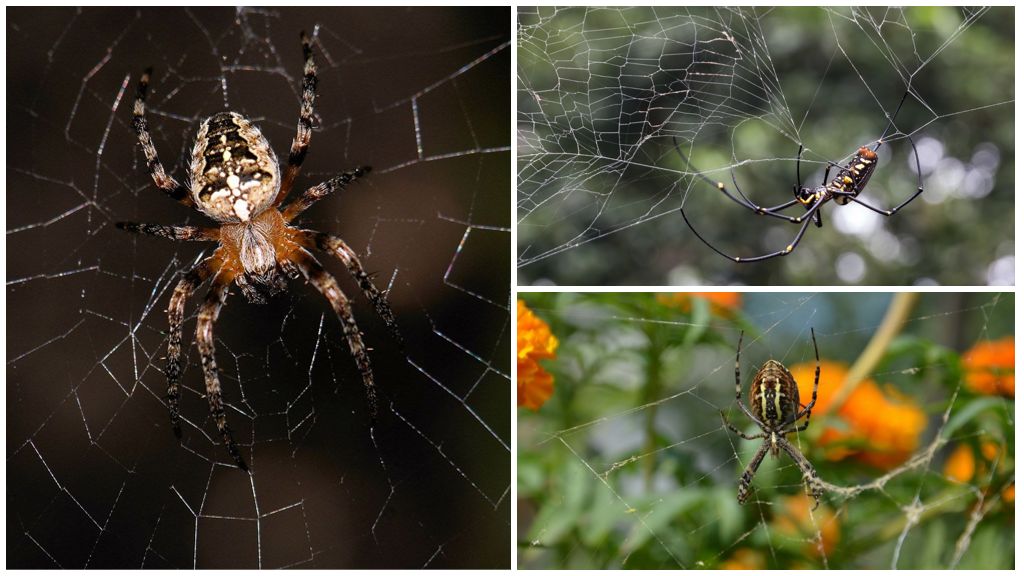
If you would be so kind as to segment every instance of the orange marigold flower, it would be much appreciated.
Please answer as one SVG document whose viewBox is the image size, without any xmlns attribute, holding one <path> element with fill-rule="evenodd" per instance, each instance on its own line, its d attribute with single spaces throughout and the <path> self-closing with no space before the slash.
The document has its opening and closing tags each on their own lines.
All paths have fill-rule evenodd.
<svg viewBox="0 0 1024 576">
<path fill-rule="evenodd" d="M 878 468 L 889 469 L 905 461 L 919 445 L 919 437 L 927 425 L 927 419 L 922 409 L 894 389 L 882 390 L 873 380 L 867 379 L 858 384 L 835 414 L 847 423 L 841 428 L 826 428 L 819 437 L 819 444 L 823 446 L 829 459 L 836 460 L 852 457 Z M 848 369 L 844 363 L 822 360 L 818 396 L 814 412 L 828 410 L 846 377 Z M 802 400 L 810 399 L 813 387 L 815 363 L 811 362 L 792 366 L 791 371 L 799 386 Z"/>
<path fill-rule="evenodd" d="M 721 564 L 720 568 L 726 570 L 752 570 L 765 568 L 765 558 L 763 553 L 749 548 L 740 548 L 734 552 L 732 556 Z"/>
<path fill-rule="evenodd" d="M 557 340 L 551 333 L 548 325 L 531 311 L 522 300 L 517 300 L 517 405 L 536 410 L 547 401 L 553 392 L 553 377 L 539 365 L 538 360 L 554 358 L 558 344 Z"/>
<path fill-rule="evenodd" d="M 944 468 L 944 474 L 948 477 L 958 482 L 964 483 L 969 481 L 974 477 L 975 467 L 975 459 L 973 451 L 968 444 L 959 444 L 953 451 L 947 459 Z"/>
<path fill-rule="evenodd" d="M 692 310 L 692 298 L 702 298 L 710 303 L 712 312 L 720 316 L 729 316 L 742 305 L 742 295 L 737 292 L 691 292 L 689 293 L 676 293 L 658 294 L 657 299 L 663 305 L 679 309 L 687 313 Z"/>
<path fill-rule="evenodd" d="M 799 540 L 807 540 L 807 547 L 806 552 L 809 557 L 820 557 L 817 535 L 821 535 L 821 543 L 825 556 L 829 556 L 836 546 L 840 537 L 840 526 L 838 518 L 827 504 L 821 504 L 817 510 L 812 511 L 814 503 L 810 497 L 802 494 L 784 497 L 780 513 L 772 520 L 772 525 L 778 532 Z"/>
<path fill-rule="evenodd" d="M 978 393 L 992 395 L 998 394 L 1014 398 L 1014 337 L 1010 336 L 1000 340 L 979 342 L 963 355 L 962 362 L 965 371 L 967 386 Z"/>
<path fill-rule="evenodd" d="M 1003 451 L 1002 446 L 996 442 L 991 440 L 987 440 L 981 443 L 981 453 L 987 460 L 992 461 L 996 460 L 996 458 L 1001 456 Z"/>
<path fill-rule="evenodd" d="M 1015 485 L 1011 484 L 1008 488 L 1004 490 L 1002 494 L 1003 500 L 1009 503 L 1014 502 L 1015 492 Z"/>
<path fill-rule="evenodd" d="M 990 465 L 999 461 L 1003 453 L 1003 447 L 998 443 L 990 439 L 980 442 L 979 452 L 983 459 L 979 461 L 974 450 L 970 444 L 964 443 L 959 444 L 948 457 L 943 471 L 947 477 L 960 482 L 968 482 L 975 478 L 982 479 L 985 485 L 990 474 Z"/>
</svg>

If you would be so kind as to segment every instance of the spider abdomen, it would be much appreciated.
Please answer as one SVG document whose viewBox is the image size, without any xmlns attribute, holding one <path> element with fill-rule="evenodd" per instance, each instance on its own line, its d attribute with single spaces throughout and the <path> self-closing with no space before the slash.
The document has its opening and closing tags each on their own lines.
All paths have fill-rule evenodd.
<svg viewBox="0 0 1024 576">
<path fill-rule="evenodd" d="M 800 409 L 799 389 L 793 377 L 787 368 L 775 360 L 768 360 L 761 368 L 756 375 L 751 385 L 749 398 L 750 406 L 755 415 L 769 428 L 780 428 L 787 424 L 792 423 Z"/>
<path fill-rule="evenodd" d="M 279 183 L 279 167 L 276 155 L 259 128 L 242 115 L 234 112 L 221 112 L 210 117 L 201 124 L 192 153 L 190 172 L 193 201 L 202 212 L 221 222 L 246 222 L 270 206 L 276 197 Z"/>
<path fill-rule="evenodd" d="M 861 192 L 867 184 L 877 164 L 877 153 L 867 148 L 861 146 L 848 164 L 839 171 L 830 184 L 830 190 L 851 193 L 855 196 Z M 850 202 L 850 196 L 844 195 L 836 195 L 835 202 L 840 205 L 844 205 Z"/>
</svg>

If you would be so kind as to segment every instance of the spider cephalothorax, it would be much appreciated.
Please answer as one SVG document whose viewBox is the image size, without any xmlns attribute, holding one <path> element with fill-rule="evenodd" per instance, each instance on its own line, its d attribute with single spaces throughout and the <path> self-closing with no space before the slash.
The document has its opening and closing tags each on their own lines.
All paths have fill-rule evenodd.
<svg viewBox="0 0 1024 576">
<path fill-rule="evenodd" d="M 811 401 L 805 406 L 800 403 L 799 388 L 790 371 L 780 362 L 773 360 L 766 361 L 752 381 L 749 396 L 750 409 L 742 403 L 742 390 L 740 366 L 741 333 L 737 349 L 735 368 L 736 402 L 740 408 L 761 430 L 761 434 L 747 435 L 736 428 L 722 415 L 723 421 L 728 428 L 743 438 L 748 440 L 763 439 L 763 443 L 741 476 L 737 497 L 740 503 L 746 502 L 754 475 L 767 453 L 776 458 L 781 450 L 787 453 L 801 470 L 808 493 L 815 498 L 816 509 L 822 490 L 814 468 L 794 445 L 785 438 L 788 434 L 805 430 L 809 425 L 812 410 L 817 398 L 820 364 L 813 328 L 811 332 L 817 362 Z M 797 423 L 805 416 L 806 420 L 801 426 Z"/>
<path fill-rule="evenodd" d="M 219 223 L 219 227 L 175 226 L 118 222 L 118 228 L 172 239 L 219 242 L 215 251 L 180 279 L 171 297 L 168 312 L 167 402 L 174 431 L 180 438 L 179 381 L 181 374 L 181 329 L 187 297 L 203 282 L 212 278 L 212 286 L 198 314 L 196 338 L 201 358 L 210 410 L 227 449 L 239 467 L 247 468 L 226 422 L 214 350 L 213 325 L 234 282 L 250 302 L 260 303 L 286 288 L 286 278 L 303 276 L 321 292 L 337 314 L 364 383 L 372 419 L 376 414 L 376 391 L 369 357 L 347 297 L 311 252 L 318 249 L 337 257 L 346 266 L 398 342 L 402 343 L 388 302 L 366 274 L 355 252 L 339 237 L 290 225 L 292 221 L 317 201 L 366 174 L 370 167 L 356 168 L 306 190 L 299 198 L 282 208 L 307 153 L 311 135 L 317 79 L 311 42 L 304 32 L 301 37 L 305 62 L 299 122 L 283 175 L 273 149 L 256 125 L 236 112 L 219 112 L 201 123 L 192 152 L 187 186 L 182 186 L 164 170 L 150 136 L 144 108 L 152 70 L 147 70 L 140 79 L 133 112 L 133 125 L 155 184 L 172 198 L 203 213 Z"/>
<path fill-rule="evenodd" d="M 919 158 L 912 136 L 906 135 L 914 152 L 919 184 L 915 193 L 893 209 L 880 209 L 858 198 L 868 183 L 877 165 L 877 151 L 883 143 L 909 93 L 909 89 L 904 95 L 885 130 L 872 149 L 862 145 L 845 166 L 829 161 L 821 185 L 814 187 L 801 186 L 800 166 L 803 148 L 801 143 L 796 160 L 797 183 L 793 186 L 794 199 L 776 206 L 766 207 L 755 204 L 742 192 L 733 172 L 732 180 L 738 196 L 731 193 L 725 183 L 713 181 L 697 170 L 697 176 L 724 194 L 727 198 L 758 215 L 766 215 L 800 225 L 795 237 L 785 248 L 765 255 L 752 257 L 737 257 L 726 254 L 703 237 L 694 227 L 687 216 L 684 207 L 680 208 L 684 221 L 691 230 L 703 243 L 722 256 L 739 263 L 756 262 L 787 255 L 794 250 L 802 238 L 810 221 L 820 228 L 822 224 L 820 210 L 830 201 L 843 206 L 853 201 L 874 212 L 887 217 L 892 216 L 919 196 L 924 191 Z M 799 216 L 791 216 L 782 212 L 796 205 L 803 207 L 806 211 Z M 676 151 L 688 166 L 693 167 L 676 140 Z M 830 182 L 829 177 L 833 168 L 839 169 Z"/>
</svg>

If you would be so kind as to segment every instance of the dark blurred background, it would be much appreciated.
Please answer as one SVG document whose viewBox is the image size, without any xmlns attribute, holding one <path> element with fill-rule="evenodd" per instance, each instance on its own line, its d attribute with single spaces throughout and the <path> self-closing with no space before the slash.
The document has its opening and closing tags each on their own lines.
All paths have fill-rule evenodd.
<svg viewBox="0 0 1024 576">
<path fill-rule="evenodd" d="M 8 9 L 7 304 L 7 559 L 11 568 L 509 567 L 509 379 L 509 9 L 61 9 Z M 183 445 L 174 440 L 163 401 L 167 301 L 178 275 L 208 246 L 128 235 L 111 226 L 117 220 L 204 225 L 207 220 L 155 189 L 131 128 L 131 102 L 139 73 L 154 65 L 149 121 L 163 164 L 182 182 L 181 163 L 203 118 L 223 109 L 253 117 L 283 159 L 296 129 L 302 68 L 299 30 L 314 32 L 319 75 L 318 119 L 297 191 L 358 165 L 373 165 L 371 176 L 304 214 L 303 225 L 342 235 L 389 293 L 407 348 L 403 356 L 341 264 L 321 258 L 352 299 L 373 360 L 382 414 L 371 430 L 363 387 L 333 312 L 315 290 L 298 282 L 267 306 L 251 305 L 234 292 L 215 329 L 228 417 L 253 472 L 251 477 L 232 467 L 210 419 L 193 345 L 195 298 L 184 328 L 189 365 L 183 378 Z"/>
<path fill-rule="evenodd" d="M 935 7 L 737 8 L 520 8 L 518 54 L 518 273 L 521 284 L 604 285 L 801 285 L 1012 285 L 1014 264 L 1014 8 Z M 692 177 L 694 169 L 733 188 L 729 167 L 745 194 L 761 206 L 774 206 L 793 199 L 798 145 L 805 145 L 801 174 L 805 185 L 820 185 L 827 161 L 845 163 L 858 147 L 880 138 L 910 79 L 913 93 L 895 119 L 897 127 L 914 138 L 921 160 L 925 194 L 888 220 L 857 205 L 824 207 L 824 229 L 810 228 L 794 254 L 762 263 L 738 265 L 719 256 L 695 237 L 678 213 L 681 205 L 700 233 L 730 256 L 756 256 L 783 249 L 795 236 L 798 226 L 758 216 L 726 199 L 713 186 Z M 909 140 L 896 136 L 879 148 L 880 165 L 861 198 L 881 208 L 894 207 L 916 191 L 918 179 Z M 688 167 L 674 149 L 677 138 L 695 168 Z"/>
</svg>

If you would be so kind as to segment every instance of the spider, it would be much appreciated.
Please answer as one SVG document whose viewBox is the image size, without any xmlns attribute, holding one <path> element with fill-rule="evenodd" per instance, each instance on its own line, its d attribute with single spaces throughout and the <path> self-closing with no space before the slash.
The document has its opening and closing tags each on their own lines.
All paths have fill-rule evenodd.
<svg viewBox="0 0 1024 576">
<path fill-rule="evenodd" d="M 778 457 L 780 449 L 788 454 L 801 470 L 808 494 L 815 498 L 815 510 L 818 506 L 822 490 L 813 467 L 797 448 L 786 439 L 787 434 L 805 430 L 809 425 L 812 407 L 816 403 L 820 370 L 820 361 L 813 327 L 811 333 L 815 351 L 816 365 L 814 385 L 811 400 L 806 406 L 801 405 L 798 386 L 789 370 L 778 361 L 769 360 L 764 363 L 753 379 L 749 394 L 749 403 L 754 412 L 742 403 L 741 395 L 740 352 L 743 336 L 741 332 L 736 355 L 735 371 L 736 401 L 743 413 L 761 429 L 761 434 L 748 435 L 740 431 L 727 420 L 725 413 L 721 413 L 723 421 L 729 429 L 744 439 L 751 440 L 763 439 L 764 441 L 741 476 L 737 496 L 738 503 L 744 504 L 749 496 L 750 484 L 765 456 L 769 451 L 773 457 Z M 806 415 L 806 420 L 801 427 L 796 424 Z"/>
<path fill-rule="evenodd" d="M 740 257 L 730 256 L 710 243 L 694 227 L 687 217 L 684 208 L 680 208 L 684 220 L 693 233 L 706 245 L 722 256 L 738 263 L 756 262 L 787 255 L 793 251 L 799 243 L 811 221 L 818 227 L 822 227 L 820 210 L 827 202 L 832 201 L 841 206 L 854 202 L 886 217 L 892 216 L 915 199 L 924 191 L 919 158 L 916 146 L 910 135 L 906 135 L 914 151 L 919 185 L 915 193 L 896 207 L 886 210 L 875 207 L 857 198 L 868 183 L 876 167 L 878 158 L 877 152 L 910 92 L 906 90 L 895 112 L 890 117 L 890 122 L 873 148 L 861 145 L 845 167 L 829 160 L 821 186 L 811 188 L 801 185 L 800 167 L 803 145 L 799 147 L 796 165 L 797 179 L 793 189 L 794 199 L 774 207 L 764 207 L 754 204 L 743 193 L 736 180 L 735 173 L 730 170 L 733 183 L 739 197 L 730 193 L 723 182 L 715 182 L 696 170 L 697 176 L 723 193 L 727 198 L 759 215 L 766 215 L 801 225 L 795 237 L 784 249 L 756 257 Z M 801 216 L 791 216 L 781 212 L 798 204 L 806 210 Z M 688 166 L 692 166 L 676 141 L 676 150 Z M 838 168 L 837 172 L 830 182 L 829 177 L 832 168 Z"/>
<path fill-rule="evenodd" d="M 187 299 L 206 279 L 213 282 L 198 312 L 196 340 L 201 360 L 210 412 L 227 450 L 239 468 L 248 470 L 227 424 L 215 356 L 213 326 L 234 282 L 249 302 L 260 304 L 286 289 L 286 279 L 302 276 L 327 299 L 341 322 L 348 345 L 363 380 L 372 422 L 377 412 L 376 392 L 370 360 L 347 296 L 310 251 L 315 248 L 337 257 L 347 268 L 401 347 L 403 343 L 388 301 L 371 280 L 354 251 L 339 237 L 290 225 L 292 221 L 319 200 L 342 189 L 370 171 L 370 167 L 356 168 L 308 189 L 296 200 L 279 209 L 291 190 L 306 155 L 311 137 L 317 76 L 310 39 L 303 31 L 300 36 L 304 61 L 301 104 L 297 129 L 282 176 L 275 152 L 257 126 L 238 112 L 218 112 L 201 123 L 192 152 L 185 186 L 166 173 L 148 130 L 145 105 L 152 68 L 147 69 L 140 78 L 133 110 L 133 127 L 147 161 L 147 169 L 157 187 L 176 201 L 193 208 L 217 222 L 217 227 L 184 226 L 117 222 L 118 229 L 176 240 L 219 242 L 215 251 L 183 276 L 172 293 L 168 307 L 167 404 L 174 433 L 180 440 L 179 381 L 182 373 L 181 346 L 183 315 Z"/>
</svg>

